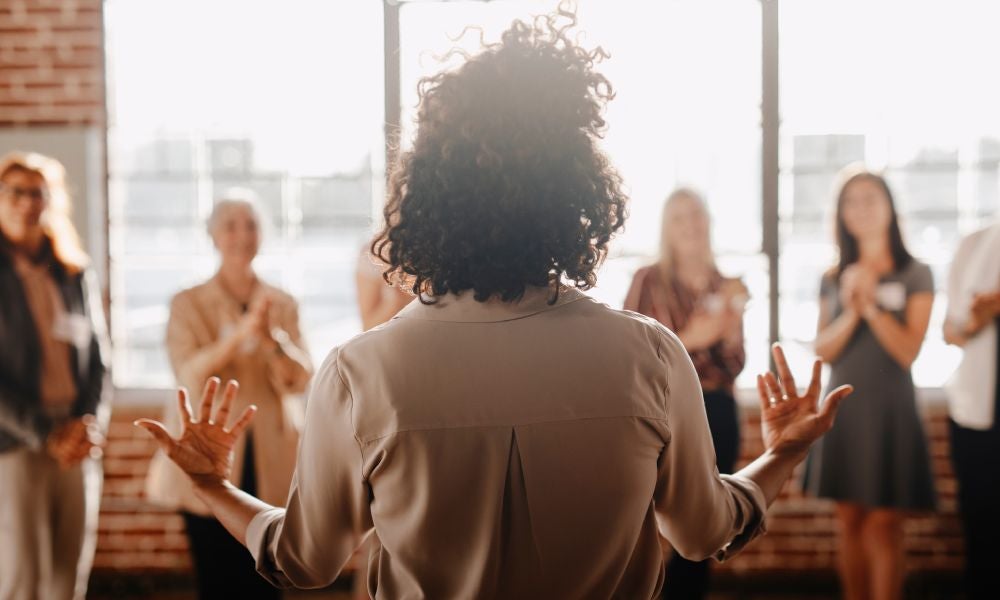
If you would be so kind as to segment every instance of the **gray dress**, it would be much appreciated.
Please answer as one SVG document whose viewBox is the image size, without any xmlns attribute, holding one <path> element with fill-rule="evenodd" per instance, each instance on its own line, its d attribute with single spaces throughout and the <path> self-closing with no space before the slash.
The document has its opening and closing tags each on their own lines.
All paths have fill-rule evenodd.
<svg viewBox="0 0 1000 600">
<path fill-rule="evenodd" d="M 915 390 L 910 371 L 899 365 L 882 347 L 866 323 L 861 322 L 840 356 L 832 365 L 829 390 L 846 383 L 853 385 L 856 390 L 841 406 L 834 426 L 814 448 L 808 459 L 805 478 L 806 491 L 825 498 L 858 504 L 871 508 L 893 508 L 907 510 L 934 510 L 936 501 L 926 440 L 915 403 Z M 932 274 L 927 265 L 914 260 L 901 270 L 887 275 L 880 280 L 878 299 L 880 307 L 903 321 L 906 300 L 914 293 L 934 292 Z M 834 308 L 834 318 L 842 312 L 838 280 L 827 274 L 821 284 L 821 300 Z"/>
</svg>

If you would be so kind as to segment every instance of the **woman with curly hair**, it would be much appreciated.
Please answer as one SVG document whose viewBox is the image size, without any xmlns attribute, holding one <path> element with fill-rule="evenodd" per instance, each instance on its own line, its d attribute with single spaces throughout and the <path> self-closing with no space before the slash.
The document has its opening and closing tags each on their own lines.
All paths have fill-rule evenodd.
<svg viewBox="0 0 1000 600">
<path fill-rule="evenodd" d="M 212 404 L 221 382 L 208 382 L 197 418 L 181 392 L 179 405 L 186 425 L 181 438 L 172 438 L 157 422 L 141 422 L 194 481 L 199 494 L 225 526 L 254 553 L 260 573 L 278 586 L 319 587 L 333 581 L 362 540 L 372 537 L 368 582 L 372 598 L 654 598 L 663 586 L 662 534 L 687 558 L 729 557 L 762 531 L 765 509 L 811 444 L 830 424 L 845 387 L 817 411 L 818 381 L 800 396 L 783 363 L 782 383 L 772 376 L 760 380 L 768 453 L 734 477 L 718 475 L 696 373 L 677 337 L 653 320 L 608 308 L 580 292 L 593 286 L 610 238 L 623 226 L 626 201 L 619 178 L 597 146 L 604 123 L 600 114 L 613 93 L 607 80 L 593 69 L 602 51 L 587 52 L 571 40 L 572 14 L 515 23 L 501 37 L 458 69 L 423 80 L 416 140 L 395 171 L 382 230 L 372 249 L 387 264 L 386 279 L 405 278 L 420 297 L 387 323 L 332 350 L 314 381 L 292 490 L 284 508 L 269 506 L 231 486 L 229 450 L 254 413 L 246 410 L 232 428 L 225 427 L 238 384 L 228 383 L 215 413 Z"/>
</svg>

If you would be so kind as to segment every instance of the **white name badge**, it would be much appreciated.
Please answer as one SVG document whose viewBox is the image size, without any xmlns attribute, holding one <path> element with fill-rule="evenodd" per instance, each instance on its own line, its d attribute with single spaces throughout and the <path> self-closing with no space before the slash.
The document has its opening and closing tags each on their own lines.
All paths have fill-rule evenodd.
<svg viewBox="0 0 1000 600">
<path fill-rule="evenodd" d="M 878 304 L 884 309 L 890 311 L 900 311 L 904 310 L 906 303 L 906 289 L 904 284 L 900 282 L 887 282 L 879 285 L 876 292 L 876 299 Z"/>
<path fill-rule="evenodd" d="M 52 337 L 57 340 L 64 342 L 78 348 L 84 348 L 89 345 L 92 334 L 91 324 L 89 320 L 86 316 L 72 313 L 62 313 L 56 317 L 52 329 Z"/>
</svg>

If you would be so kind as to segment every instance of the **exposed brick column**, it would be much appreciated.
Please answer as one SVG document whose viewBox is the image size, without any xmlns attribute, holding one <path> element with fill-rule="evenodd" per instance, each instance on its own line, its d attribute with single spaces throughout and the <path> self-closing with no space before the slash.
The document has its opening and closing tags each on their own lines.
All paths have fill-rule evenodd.
<svg viewBox="0 0 1000 600">
<path fill-rule="evenodd" d="M 0 127 L 51 125 L 99 125 L 105 122 L 103 15 L 101 0 L 0 0 Z"/>
</svg>

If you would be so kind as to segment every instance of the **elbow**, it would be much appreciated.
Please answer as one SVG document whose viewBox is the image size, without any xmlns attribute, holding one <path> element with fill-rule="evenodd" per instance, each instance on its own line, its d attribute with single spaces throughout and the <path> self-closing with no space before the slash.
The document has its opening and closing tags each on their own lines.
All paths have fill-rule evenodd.
<svg viewBox="0 0 1000 600">
<path fill-rule="evenodd" d="M 704 561 L 717 555 L 730 541 L 725 531 L 681 540 L 671 540 L 671 544 L 676 552 L 682 557 L 688 560 L 696 562 Z"/>
<path fill-rule="evenodd" d="M 814 351 L 817 357 L 824 363 L 829 364 L 835 360 L 836 356 L 829 347 L 824 344 L 817 343 L 814 347 Z"/>
</svg>

